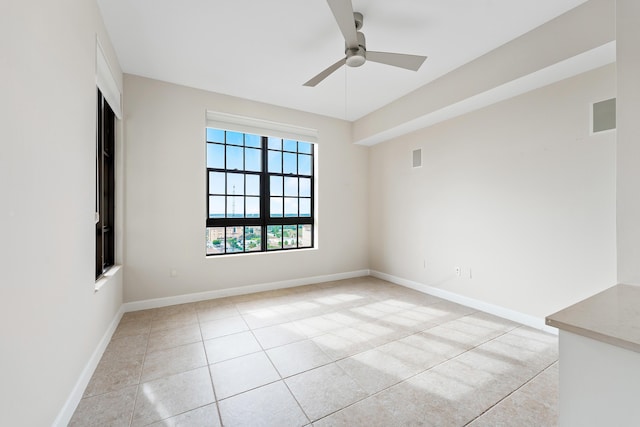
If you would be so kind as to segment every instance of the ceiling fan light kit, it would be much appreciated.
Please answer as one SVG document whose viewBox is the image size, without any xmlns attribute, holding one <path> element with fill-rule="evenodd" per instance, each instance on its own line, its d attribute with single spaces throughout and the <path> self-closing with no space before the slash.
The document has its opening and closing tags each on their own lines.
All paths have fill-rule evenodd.
<svg viewBox="0 0 640 427">
<path fill-rule="evenodd" d="M 367 60 L 410 70 L 417 71 L 426 59 L 427 57 L 423 56 L 384 52 L 367 51 L 366 46 L 366 40 L 364 34 L 359 31 L 363 25 L 363 15 L 358 12 L 354 12 L 351 0 L 326 0 L 345 39 L 345 57 L 329 67 L 305 83 L 304 86 L 314 87 L 338 69 L 344 65 L 352 67 L 358 67 L 363 65 Z"/>
</svg>

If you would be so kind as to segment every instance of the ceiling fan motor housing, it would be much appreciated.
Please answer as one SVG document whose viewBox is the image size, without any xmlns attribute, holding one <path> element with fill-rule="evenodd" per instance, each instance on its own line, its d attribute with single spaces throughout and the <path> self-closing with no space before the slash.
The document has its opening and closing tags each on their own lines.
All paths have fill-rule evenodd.
<svg viewBox="0 0 640 427">
<path fill-rule="evenodd" d="M 345 46 L 346 64 L 351 67 L 358 67 L 362 65 L 366 62 L 366 43 L 364 33 L 357 31 L 358 47 L 353 47 Z"/>
</svg>

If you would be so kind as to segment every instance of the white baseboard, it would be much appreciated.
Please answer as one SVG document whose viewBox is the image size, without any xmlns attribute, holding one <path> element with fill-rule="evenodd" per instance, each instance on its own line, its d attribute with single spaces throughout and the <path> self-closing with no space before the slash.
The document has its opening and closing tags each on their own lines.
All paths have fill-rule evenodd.
<svg viewBox="0 0 640 427">
<path fill-rule="evenodd" d="M 558 329 L 547 326 L 544 319 L 535 317 L 512 310 L 451 292 L 427 285 L 395 276 L 373 270 L 371 270 L 370 275 L 414 290 L 482 311 L 517 323 L 557 335 Z"/>
<path fill-rule="evenodd" d="M 124 312 L 129 312 L 162 307 L 179 304 L 189 303 L 219 298 L 287 288 L 325 282 L 361 277 L 370 275 L 370 270 L 359 270 L 356 271 L 296 279 L 252 285 L 245 286 L 234 288 L 229 288 L 203 292 L 137 301 L 130 302 L 123 304 Z"/>
<path fill-rule="evenodd" d="M 63 427 L 67 426 L 72 417 L 97 366 L 101 359 L 103 354 L 109 343 L 124 313 L 122 305 L 111 322 L 83 370 L 70 395 L 53 423 L 53 427 Z"/>
</svg>

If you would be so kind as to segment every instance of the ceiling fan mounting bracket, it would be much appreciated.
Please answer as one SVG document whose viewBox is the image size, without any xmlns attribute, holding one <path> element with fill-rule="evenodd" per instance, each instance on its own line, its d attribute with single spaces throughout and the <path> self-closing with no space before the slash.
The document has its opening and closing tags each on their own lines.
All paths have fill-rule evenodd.
<svg viewBox="0 0 640 427">
<path fill-rule="evenodd" d="M 358 31 L 362 28 L 363 24 L 363 16 L 362 14 L 358 12 L 354 12 L 354 19 L 355 23 L 356 31 Z"/>
</svg>

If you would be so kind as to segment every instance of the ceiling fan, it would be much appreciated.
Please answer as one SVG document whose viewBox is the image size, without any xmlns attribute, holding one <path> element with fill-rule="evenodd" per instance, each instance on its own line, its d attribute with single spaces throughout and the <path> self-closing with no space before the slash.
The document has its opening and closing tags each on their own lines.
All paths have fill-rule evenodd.
<svg viewBox="0 0 640 427">
<path fill-rule="evenodd" d="M 398 67 L 414 71 L 418 70 L 427 57 L 423 56 L 385 52 L 367 51 L 364 34 L 358 30 L 362 29 L 363 21 L 363 14 L 353 11 L 352 0 L 326 0 L 345 39 L 345 57 L 329 67 L 305 83 L 303 86 L 314 87 L 334 72 L 345 64 L 352 67 L 358 67 L 364 64 L 367 60 Z"/>
</svg>

